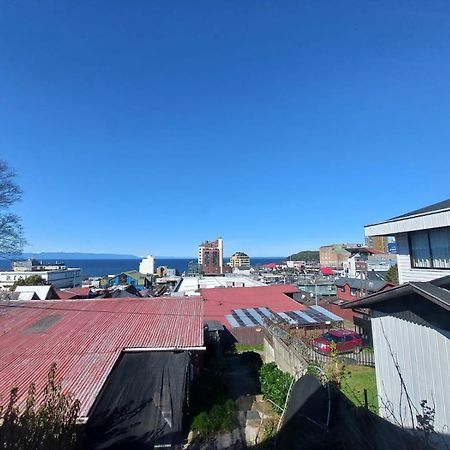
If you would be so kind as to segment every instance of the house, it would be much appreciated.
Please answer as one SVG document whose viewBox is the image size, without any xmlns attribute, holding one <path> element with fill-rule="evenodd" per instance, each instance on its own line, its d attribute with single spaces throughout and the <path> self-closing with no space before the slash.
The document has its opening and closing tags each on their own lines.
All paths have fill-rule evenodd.
<svg viewBox="0 0 450 450">
<path fill-rule="evenodd" d="M 347 260 L 343 262 L 343 270 L 346 276 L 352 278 L 367 278 L 369 271 L 386 271 L 397 262 L 395 255 L 386 254 L 376 249 L 358 246 L 360 247 L 349 248 L 345 249 L 350 253 L 350 257 Z"/>
<path fill-rule="evenodd" d="M 204 300 L 204 306 L 205 320 L 220 322 L 224 328 L 223 337 L 225 341 L 238 342 L 244 344 L 259 344 L 263 342 L 263 329 L 266 318 L 275 321 L 281 320 L 295 326 L 313 328 L 319 328 L 330 325 L 335 322 L 340 326 L 342 322 L 342 318 L 317 305 L 308 307 L 293 298 L 302 298 L 305 294 L 292 285 L 272 285 L 270 286 L 205 289 L 200 289 L 200 294 Z"/>
<path fill-rule="evenodd" d="M 147 275 L 143 274 L 136 270 L 131 270 L 119 274 L 107 280 L 107 287 L 110 287 L 120 285 L 130 285 L 134 287 L 139 290 L 148 289 L 152 284 L 152 279 L 151 275 Z"/>
<path fill-rule="evenodd" d="M 418 427 L 417 416 L 423 414 L 421 402 L 426 400 L 428 406 L 434 408 L 434 429 L 440 435 L 436 442 L 438 446 L 445 441 L 448 449 L 450 442 L 450 391 L 449 387 L 450 373 L 450 275 L 428 282 L 412 281 L 396 287 L 370 295 L 344 306 L 344 308 L 370 308 L 376 372 L 377 388 L 379 399 L 379 412 L 382 417 L 410 428 Z"/>
<path fill-rule="evenodd" d="M 340 278 L 335 281 L 336 287 L 336 293 L 338 300 L 347 301 L 354 301 L 364 296 L 365 295 L 381 291 L 392 288 L 394 284 L 381 280 L 360 279 L 354 278 L 347 278 Z"/>
<path fill-rule="evenodd" d="M 412 281 L 429 281 L 448 274 L 450 269 L 450 199 L 444 201 L 395 217 L 386 221 L 364 226 L 366 237 L 387 236 L 395 236 L 397 248 L 397 259 L 400 284 Z"/>
<path fill-rule="evenodd" d="M 153 299 L 93 299 L 54 301 L 0 302 L 0 408 L 7 405 L 11 388 L 18 387 L 18 404 L 23 405 L 31 382 L 35 383 L 37 392 L 42 392 L 51 365 L 55 362 L 62 381 L 62 389 L 80 401 L 80 420 L 87 423 L 87 431 L 93 448 L 105 448 L 113 444 L 103 441 L 117 435 L 118 419 L 122 428 L 119 434 L 124 448 L 133 448 L 135 442 L 145 443 L 149 449 L 156 443 L 170 447 L 178 441 L 182 428 L 182 410 L 187 399 L 188 383 L 197 370 L 197 361 L 204 351 L 203 304 L 200 298 L 166 298 Z M 134 425 L 127 426 L 131 417 Z"/>
</svg>

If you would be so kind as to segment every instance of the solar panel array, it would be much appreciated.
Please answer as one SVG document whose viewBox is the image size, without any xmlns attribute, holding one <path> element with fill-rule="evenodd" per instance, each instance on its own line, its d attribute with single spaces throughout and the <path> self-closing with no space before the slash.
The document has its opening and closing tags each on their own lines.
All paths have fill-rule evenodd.
<svg viewBox="0 0 450 450">
<path fill-rule="evenodd" d="M 343 322 L 343 319 L 318 305 L 305 308 L 304 310 L 281 312 L 276 313 L 269 308 L 265 307 L 259 307 L 244 309 L 233 309 L 231 315 L 227 315 L 226 318 L 232 328 L 262 326 L 267 318 L 274 321 L 282 320 L 292 325 L 308 326 L 321 325 L 331 322 Z"/>
</svg>

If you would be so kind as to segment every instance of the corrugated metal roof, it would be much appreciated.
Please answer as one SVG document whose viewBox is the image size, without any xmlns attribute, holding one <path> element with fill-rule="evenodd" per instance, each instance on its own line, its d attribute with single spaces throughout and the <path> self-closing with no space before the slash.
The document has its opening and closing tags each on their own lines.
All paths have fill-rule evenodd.
<svg viewBox="0 0 450 450">
<path fill-rule="evenodd" d="M 205 299 L 204 307 L 205 319 L 212 320 L 217 320 L 226 326 L 230 326 L 226 316 L 232 315 L 232 310 L 255 308 L 267 307 L 276 312 L 281 312 L 299 310 L 304 309 L 304 306 L 287 295 L 287 294 L 300 292 L 295 286 L 289 285 L 274 285 L 270 286 L 246 287 L 239 287 L 216 289 L 200 289 L 201 296 Z"/>
<path fill-rule="evenodd" d="M 173 298 L 165 297 L 156 299 L 117 299 L 16 302 L 0 303 L 0 405 L 6 405 L 11 388 L 18 387 L 21 401 L 25 398 L 29 383 L 34 382 L 40 391 L 44 385 L 51 363 L 56 363 L 58 376 L 62 378 L 62 387 L 81 401 L 81 416 L 87 415 L 96 397 L 123 348 L 178 348 L 203 346 L 203 306 L 200 298 Z"/>
</svg>

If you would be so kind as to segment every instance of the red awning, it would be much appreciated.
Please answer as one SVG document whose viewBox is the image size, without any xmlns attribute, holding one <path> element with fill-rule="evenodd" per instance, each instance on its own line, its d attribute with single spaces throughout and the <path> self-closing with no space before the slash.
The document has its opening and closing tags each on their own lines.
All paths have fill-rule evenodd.
<svg viewBox="0 0 450 450">
<path fill-rule="evenodd" d="M 333 275 L 335 273 L 333 269 L 326 267 L 324 267 L 320 269 L 321 273 L 324 275 Z"/>
</svg>

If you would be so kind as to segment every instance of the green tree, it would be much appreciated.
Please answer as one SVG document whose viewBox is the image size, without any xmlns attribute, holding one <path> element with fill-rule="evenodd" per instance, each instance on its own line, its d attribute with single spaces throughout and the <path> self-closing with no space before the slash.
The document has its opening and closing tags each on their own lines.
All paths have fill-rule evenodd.
<svg viewBox="0 0 450 450">
<path fill-rule="evenodd" d="M 390 283 L 397 285 L 399 284 L 398 269 L 398 267 L 396 263 L 395 265 L 391 266 L 387 272 L 385 278 L 386 281 Z"/>
<path fill-rule="evenodd" d="M 14 254 L 21 253 L 25 242 L 22 225 L 18 216 L 10 212 L 9 209 L 12 205 L 21 199 L 22 195 L 22 191 L 15 181 L 16 174 L 9 167 L 5 161 L 0 160 L 0 254 Z"/>
<path fill-rule="evenodd" d="M 15 290 L 17 286 L 34 286 L 47 285 L 48 283 L 39 275 L 31 275 L 31 276 L 24 278 L 20 278 L 10 287 L 10 291 L 14 291 Z"/>
</svg>

